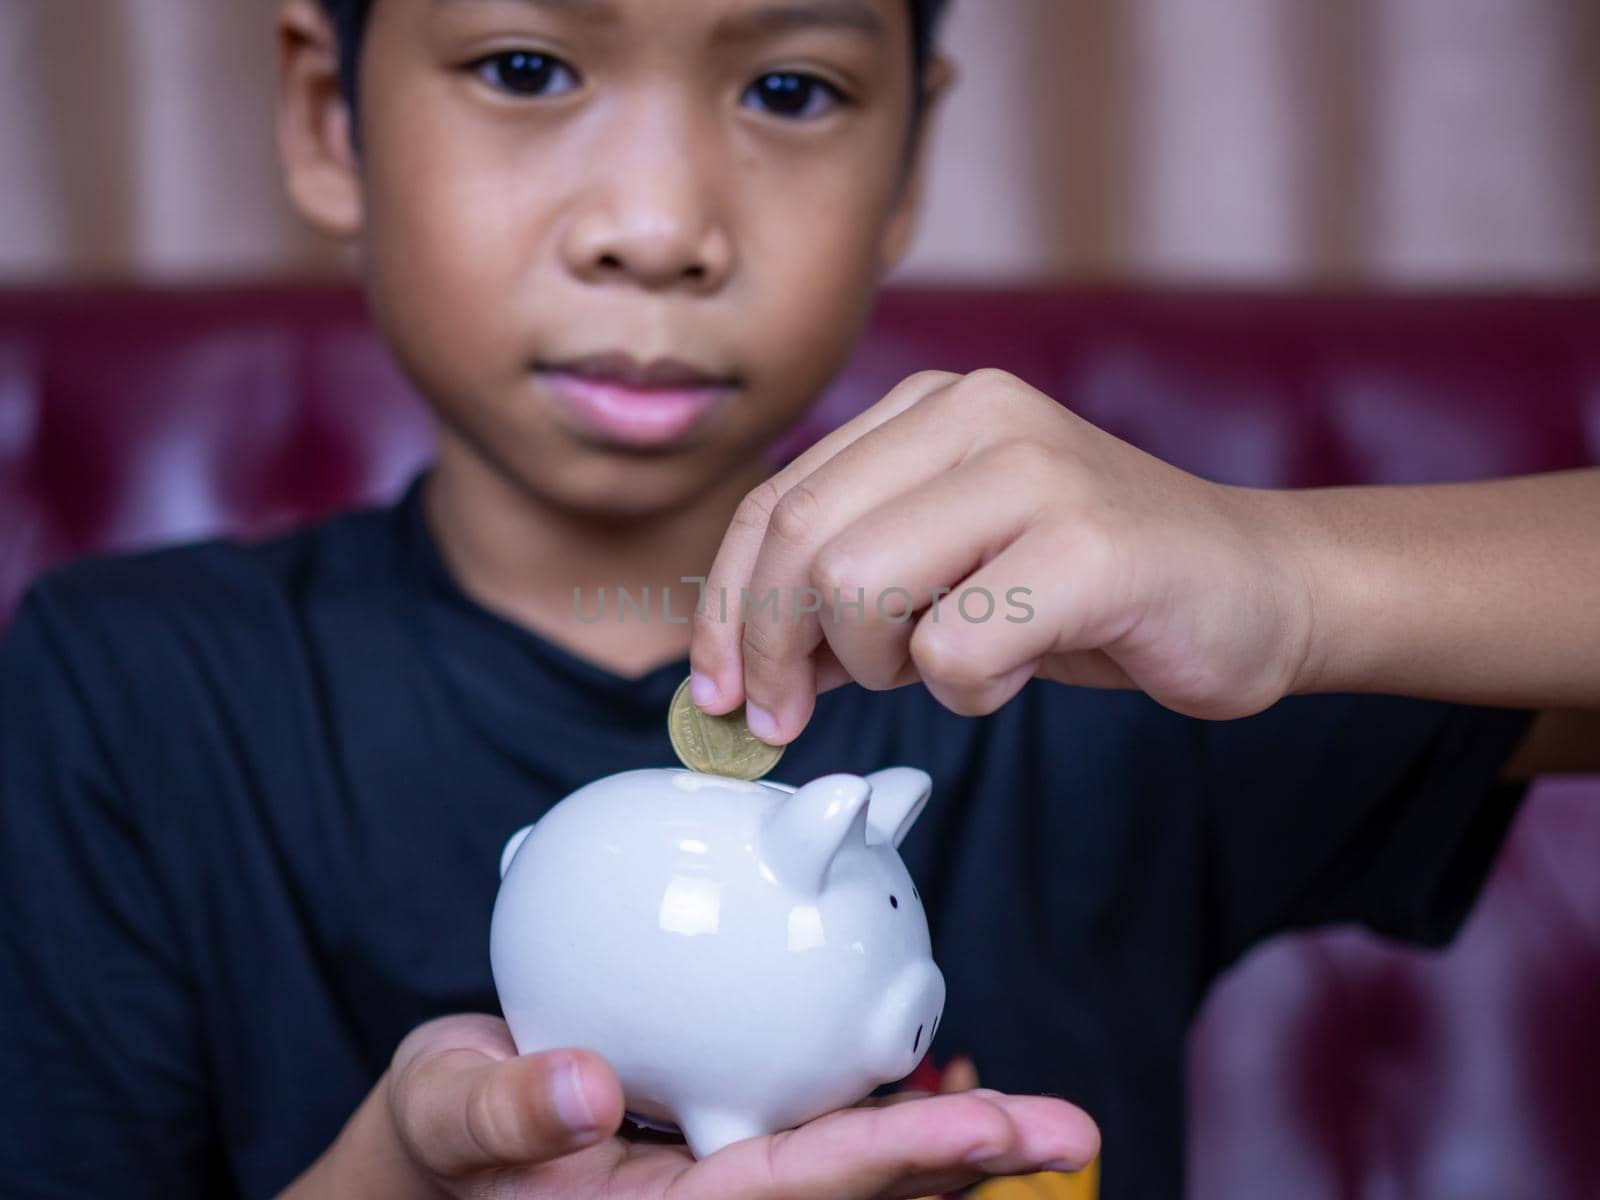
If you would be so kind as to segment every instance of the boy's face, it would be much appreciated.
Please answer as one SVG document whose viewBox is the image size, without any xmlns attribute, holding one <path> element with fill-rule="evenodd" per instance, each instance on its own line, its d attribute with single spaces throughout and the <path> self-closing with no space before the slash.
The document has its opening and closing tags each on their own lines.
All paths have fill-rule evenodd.
<svg viewBox="0 0 1600 1200">
<path fill-rule="evenodd" d="M 377 0 L 362 51 L 358 163 L 342 151 L 329 80 L 291 65 L 285 76 L 286 119 L 324 132 L 283 139 L 290 189 L 305 215 L 334 232 L 359 237 L 373 313 L 400 360 L 439 412 L 447 460 L 466 460 L 563 509 L 598 516 L 640 515 L 681 505 L 736 476 L 751 481 L 762 448 L 801 414 L 843 362 L 864 324 L 878 279 L 908 241 L 917 188 L 906 166 L 913 114 L 908 0 Z M 287 0 L 285 24 L 322 22 L 314 0 Z"/>
</svg>

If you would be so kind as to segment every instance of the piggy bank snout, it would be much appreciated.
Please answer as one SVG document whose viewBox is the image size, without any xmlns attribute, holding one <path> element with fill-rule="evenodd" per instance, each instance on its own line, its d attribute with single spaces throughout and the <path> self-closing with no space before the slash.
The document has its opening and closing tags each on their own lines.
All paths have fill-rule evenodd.
<svg viewBox="0 0 1600 1200">
<path fill-rule="evenodd" d="M 929 958 L 908 965 L 894 977 L 886 989 L 870 1030 L 870 1054 L 885 1082 L 901 1079 L 914 1070 L 930 1046 L 942 1011 L 945 998 L 945 984 L 941 973 Z"/>
</svg>

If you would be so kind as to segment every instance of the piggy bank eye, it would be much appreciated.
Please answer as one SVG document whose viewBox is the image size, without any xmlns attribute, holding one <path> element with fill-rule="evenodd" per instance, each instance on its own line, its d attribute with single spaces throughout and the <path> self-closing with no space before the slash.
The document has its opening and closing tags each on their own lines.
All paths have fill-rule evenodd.
<svg viewBox="0 0 1600 1200">
<path fill-rule="evenodd" d="M 918 890 L 914 884 L 913 889 L 913 894 L 920 904 L 920 894 Z"/>
<path fill-rule="evenodd" d="M 895 895 L 891 894 L 889 898 L 892 907 L 898 909 L 898 900 Z"/>
</svg>

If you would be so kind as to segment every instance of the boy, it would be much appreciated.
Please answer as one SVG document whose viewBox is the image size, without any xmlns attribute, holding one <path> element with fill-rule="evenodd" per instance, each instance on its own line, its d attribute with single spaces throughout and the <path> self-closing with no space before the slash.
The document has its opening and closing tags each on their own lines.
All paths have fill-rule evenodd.
<svg viewBox="0 0 1600 1200">
<path fill-rule="evenodd" d="M 918 62 L 935 6 L 887 0 L 380 0 L 327 15 L 316 0 L 285 0 L 282 142 L 290 195 L 313 222 L 359 242 L 374 320 L 439 417 L 439 461 L 393 510 L 348 516 L 261 548 L 216 545 L 76 566 L 39 584 L 19 614 L 0 661 L 0 882 L 6 907 L 0 1004 L 18 1030 L 0 1042 L 8 1134 L 0 1191 L 163 1195 L 879 1196 L 917 1194 L 995 1174 L 1080 1166 L 1095 1152 L 1095 1130 L 1066 1102 L 982 1091 L 854 1110 L 690 1164 L 677 1147 L 616 1138 L 622 1103 L 607 1067 L 583 1050 L 514 1058 L 495 1008 L 484 943 L 503 838 L 573 788 L 610 771 L 671 761 L 662 718 L 692 660 L 702 705 L 721 712 L 747 697 L 759 733 L 787 743 L 783 779 L 909 762 L 934 775 L 934 799 L 903 850 L 926 901 L 950 995 L 934 1053 L 972 1052 L 987 1083 L 1072 1095 L 1106 1130 L 1105 1196 L 1167 1196 L 1179 1190 L 1182 1034 L 1208 980 L 1255 941 L 1283 927 L 1348 918 L 1421 939 L 1443 938 L 1461 917 L 1515 802 L 1497 781 L 1529 714 L 1385 697 L 1280 697 L 1294 690 L 1379 688 L 1526 706 L 1592 698 L 1600 669 L 1568 644 L 1596 564 L 1575 551 L 1571 586 L 1520 587 L 1554 545 L 1584 546 L 1576 511 L 1596 503 L 1592 476 L 1386 496 L 1251 495 L 1194 481 L 1098 433 L 1006 376 L 918 377 L 767 481 L 759 452 L 808 405 L 843 360 L 912 225 L 921 115 L 937 96 L 944 68 Z M 868 593 L 859 620 L 797 605 L 779 620 L 722 623 L 715 599 L 798 583 Z M 707 583 L 696 623 L 579 621 L 573 592 L 673 587 L 684 611 Z M 1031 621 L 933 621 L 924 588 L 1028 589 Z M 1488 569 L 1449 541 L 1451 513 L 1505 554 Z M 1549 516 L 1531 541 L 1496 522 L 1537 508 Z M 1435 577 L 1414 579 L 1397 547 L 1428 549 Z M 916 621 L 872 598 L 895 587 L 912 592 Z"/>
</svg>

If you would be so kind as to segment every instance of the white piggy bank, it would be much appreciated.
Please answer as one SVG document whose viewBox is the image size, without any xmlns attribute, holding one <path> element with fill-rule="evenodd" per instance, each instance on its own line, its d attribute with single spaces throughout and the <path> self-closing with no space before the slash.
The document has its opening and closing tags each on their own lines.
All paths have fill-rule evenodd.
<svg viewBox="0 0 1600 1200">
<path fill-rule="evenodd" d="M 680 1129 L 701 1158 L 736 1140 L 785 1129 L 860 1099 L 876 1087 L 911 1073 L 931 1042 L 945 1000 L 944 980 L 932 960 L 925 911 L 897 848 L 930 796 L 930 779 L 923 771 L 898 766 L 861 776 L 832 774 L 800 787 L 730 779 L 675 768 L 634 770 L 603 778 L 573 793 L 506 843 L 491 930 L 491 963 L 500 1001 L 519 1052 L 565 1047 L 592 1047 L 616 1068 L 631 1116 L 645 1125 Z"/>
</svg>

